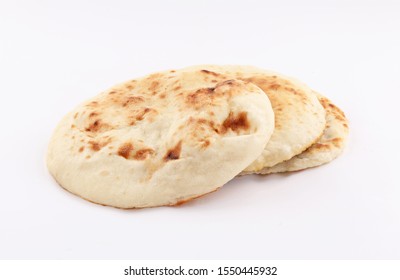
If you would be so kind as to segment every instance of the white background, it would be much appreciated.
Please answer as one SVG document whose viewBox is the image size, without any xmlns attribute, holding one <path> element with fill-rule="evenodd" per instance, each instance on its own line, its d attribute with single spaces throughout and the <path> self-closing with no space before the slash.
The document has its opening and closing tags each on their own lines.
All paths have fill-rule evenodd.
<svg viewBox="0 0 400 280">
<path fill-rule="evenodd" d="M 242 258 L 305 259 L 400 259 L 400 189 L 399 170 L 400 146 L 399 119 L 400 85 L 400 1 L 391 1 L 116 1 L 0 1 L 0 118 L 1 122 L 0 191 L 0 258 L 103 259 Z M 350 121 L 351 132 L 347 149 L 341 157 L 328 165 L 298 173 L 263 177 L 249 176 L 236 179 L 217 192 L 180 207 L 126 211 L 95 205 L 69 194 L 57 185 L 47 171 L 44 161 L 47 144 L 53 129 L 62 116 L 82 101 L 117 83 L 155 71 L 204 63 L 225 64 L 249 64 L 277 71 L 300 79 L 330 98 L 345 111 Z"/>
<path fill-rule="evenodd" d="M 225 267 L 240 267 L 264 267 L 277 267 L 276 276 L 256 275 L 227 276 L 222 279 L 235 279 L 258 280 L 264 278 L 278 280 L 338 280 L 352 280 L 356 279 L 369 280 L 383 279 L 388 280 L 396 280 L 400 279 L 399 260 L 274 260 L 169 260 L 46 260 L 0 260 L 0 275 L 2 279 L 13 280 L 29 279 L 50 280 L 93 279 L 99 280 L 144 279 L 161 279 L 165 280 L 188 279 L 194 280 L 198 279 L 205 280 L 221 279 L 218 268 L 222 267 L 222 275 Z M 125 269 L 134 268 L 139 270 L 143 267 L 155 269 L 176 269 L 181 265 L 185 272 L 189 274 L 189 269 L 208 269 L 208 274 L 184 276 L 136 276 L 132 274 L 125 276 Z"/>
</svg>

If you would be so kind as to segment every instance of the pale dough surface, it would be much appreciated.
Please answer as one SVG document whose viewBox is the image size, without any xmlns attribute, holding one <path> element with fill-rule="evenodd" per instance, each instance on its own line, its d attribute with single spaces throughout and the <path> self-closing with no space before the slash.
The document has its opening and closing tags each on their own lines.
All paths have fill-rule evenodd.
<svg viewBox="0 0 400 280">
<path fill-rule="evenodd" d="M 269 99 L 261 89 L 251 83 L 220 77 L 214 77 L 201 69 L 196 71 L 186 70 L 174 70 L 157 73 L 118 85 L 85 102 L 64 117 L 55 130 L 48 147 L 47 164 L 50 172 L 59 184 L 70 192 L 95 203 L 122 208 L 138 208 L 177 204 L 216 190 L 238 174 L 261 154 L 272 133 L 274 126 L 274 115 Z"/>
</svg>

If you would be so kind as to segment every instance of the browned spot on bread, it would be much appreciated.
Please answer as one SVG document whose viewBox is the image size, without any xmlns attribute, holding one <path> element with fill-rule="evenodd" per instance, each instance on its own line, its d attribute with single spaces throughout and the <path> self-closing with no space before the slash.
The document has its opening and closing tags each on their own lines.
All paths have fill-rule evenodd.
<svg viewBox="0 0 400 280">
<path fill-rule="evenodd" d="M 200 106 L 204 104 L 204 105 L 208 103 L 213 99 L 213 95 L 215 88 L 211 87 L 212 88 L 205 88 L 199 89 L 193 93 L 187 95 L 186 99 L 186 103 L 191 106 L 196 105 Z"/>
<path fill-rule="evenodd" d="M 102 131 L 105 131 L 110 128 L 110 127 L 111 126 L 106 123 L 102 122 L 102 120 L 100 119 L 96 119 L 96 120 L 90 123 L 85 129 L 86 132 L 95 133 Z M 87 136 L 91 137 L 90 135 Z"/>
<path fill-rule="evenodd" d="M 85 129 L 85 130 L 89 132 L 97 132 L 99 130 L 101 123 L 101 121 L 99 120 L 97 120 L 95 121 L 89 125 L 90 126 Z"/>
<path fill-rule="evenodd" d="M 335 118 L 340 121 L 343 122 L 347 121 L 346 120 L 344 114 L 340 114 L 339 112 L 333 112 Z"/>
<path fill-rule="evenodd" d="M 99 115 L 99 113 L 95 111 L 94 111 L 89 114 L 89 118 L 91 118 Z"/>
<path fill-rule="evenodd" d="M 79 148 L 79 152 L 83 152 L 84 148 L 84 146 L 82 146 Z"/>
<path fill-rule="evenodd" d="M 204 88 L 200 89 L 195 92 L 197 94 L 211 94 L 213 93 L 215 89 L 214 87 L 209 87 L 211 88 Z"/>
<path fill-rule="evenodd" d="M 346 128 L 348 128 L 348 125 L 346 123 L 342 123 L 342 125 Z"/>
<path fill-rule="evenodd" d="M 178 86 L 176 86 L 172 89 L 175 91 L 180 90 L 182 88 L 179 84 Z"/>
<path fill-rule="evenodd" d="M 89 155 L 88 155 L 84 158 L 89 159 L 92 157 Z"/>
<path fill-rule="evenodd" d="M 94 151 L 98 151 L 107 145 L 111 142 L 111 138 L 107 138 L 106 136 L 106 138 L 100 141 L 98 141 L 90 140 L 88 143 L 90 148 Z"/>
<path fill-rule="evenodd" d="M 133 150 L 133 146 L 132 143 L 127 142 L 119 147 L 117 154 L 120 156 L 125 157 L 123 158 L 128 159 L 130 156 L 131 151 Z"/>
<path fill-rule="evenodd" d="M 276 83 L 272 83 L 272 84 L 268 86 L 268 89 L 275 90 L 277 90 L 281 88 L 281 86 L 280 85 Z"/>
<path fill-rule="evenodd" d="M 154 150 L 152 149 L 146 148 L 148 149 L 142 149 L 137 151 L 133 157 L 134 159 L 139 160 L 143 160 L 147 158 L 147 156 L 154 154 Z"/>
<path fill-rule="evenodd" d="M 75 128 L 76 127 L 73 123 L 71 126 L 71 128 Z"/>
<path fill-rule="evenodd" d="M 215 83 L 219 82 L 218 81 L 214 79 L 212 80 L 210 81 L 214 83 Z"/>
<path fill-rule="evenodd" d="M 98 142 L 94 141 L 90 141 L 88 142 L 90 146 L 90 148 L 94 151 L 99 151 L 101 148 L 100 144 Z"/>
<path fill-rule="evenodd" d="M 75 120 L 77 118 L 78 114 L 78 112 L 76 112 L 73 117 Z"/>
<path fill-rule="evenodd" d="M 164 161 L 174 160 L 179 159 L 181 151 L 182 145 L 182 141 L 181 139 L 173 148 L 169 149 L 163 159 L 164 159 Z"/>
<path fill-rule="evenodd" d="M 109 95 L 113 95 L 117 93 L 116 91 L 113 91 L 109 92 Z"/>
<path fill-rule="evenodd" d="M 299 95 L 299 92 L 298 92 L 292 87 L 287 86 L 283 88 L 285 89 L 285 90 L 290 92 L 294 94 L 295 95 Z"/>
<path fill-rule="evenodd" d="M 177 71 L 173 70 L 170 70 L 171 73 L 175 73 Z"/>
<path fill-rule="evenodd" d="M 226 85 L 232 85 L 236 82 L 233 80 L 227 80 L 222 82 L 221 82 L 216 85 L 216 87 L 220 87 Z"/>
<path fill-rule="evenodd" d="M 211 127 L 214 127 L 214 121 L 201 118 L 196 120 L 197 122 L 197 123 L 201 124 L 205 124 Z M 193 119 L 189 119 L 189 121 L 195 120 Z"/>
<path fill-rule="evenodd" d="M 98 105 L 98 102 L 97 101 L 93 101 L 89 103 L 88 106 L 94 107 Z"/>
<path fill-rule="evenodd" d="M 210 75 L 214 76 L 215 77 L 221 76 L 220 75 L 220 74 L 207 70 L 203 69 L 205 70 L 201 70 L 200 72 Z"/>
<path fill-rule="evenodd" d="M 342 142 L 342 138 L 337 138 L 339 137 L 335 138 L 334 138 L 330 140 L 331 144 L 332 142 L 334 146 L 339 148 L 340 147 Z"/>
<path fill-rule="evenodd" d="M 122 102 L 122 106 L 125 107 L 131 104 L 136 104 L 140 102 L 143 102 L 144 100 L 144 98 L 143 97 L 135 96 L 130 96 L 128 97 Z"/>
<path fill-rule="evenodd" d="M 233 112 L 230 112 L 228 116 L 224 121 L 222 125 L 221 132 L 222 133 L 226 133 L 229 129 L 233 131 L 237 132 L 240 130 L 247 130 L 250 128 L 250 124 L 247 117 L 247 112 L 240 112 L 235 115 Z"/>
<path fill-rule="evenodd" d="M 147 108 L 145 108 L 135 116 L 135 120 L 138 121 L 139 121 L 143 120 L 145 115 L 151 111 L 155 111 L 154 112 L 157 110 L 152 109 L 145 107 Z"/>
<path fill-rule="evenodd" d="M 206 139 L 202 141 L 202 147 L 205 148 L 209 146 L 210 144 L 210 140 Z"/>
<path fill-rule="evenodd" d="M 189 94 L 186 98 L 186 102 L 189 104 L 194 105 L 194 104 L 198 103 L 199 97 L 197 94 L 193 93 L 191 94 Z"/>
<path fill-rule="evenodd" d="M 330 105 L 332 105 L 326 98 L 322 97 L 320 97 L 319 100 L 322 106 L 327 109 L 329 106 Z"/>
<path fill-rule="evenodd" d="M 159 84 L 159 82 L 157 81 L 153 81 L 148 88 L 150 91 L 154 91 L 158 88 Z"/>
<path fill-rule="evenodd" d="M 196 131 L 198 130 L 205 131 L 205 126 L 211 128 L 211 130 L 218 133 L 218 129 L 215 126 L 215 125 L 214 121 L 205 119 L 203 118 L 196 118 L 190 117 L 188 121 L 188 124 L 193 127 L 195 131 L 192 134 L 196 139 L 197 135 Z M 183 126 L 179 128 L 181 129 L 185 126 Z"/>
<path fill-rule="evenodd" d="M 162 99 L 164 99 L 166 96 L 166 94 L 161 94 L 159 97 Z"/>
<path fill-rule="evenodd" d="M 312 146 L 318 149 L 322 149 L 320 150 L 325 149 L 329 149 L 330 145 L 329 144 L 317 143 Z"/>
</svg>

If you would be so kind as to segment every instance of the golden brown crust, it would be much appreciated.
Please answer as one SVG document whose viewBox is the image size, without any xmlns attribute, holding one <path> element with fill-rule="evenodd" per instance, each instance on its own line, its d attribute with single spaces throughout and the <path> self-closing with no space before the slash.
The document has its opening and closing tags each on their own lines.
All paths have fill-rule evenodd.
<svg viewBox="0 0 400 280">
<path fill-rule="evenodd" d="M 143 160 L 147 158 L 149 156 L 154 154 L 156 152 L 152 149 L 146 148 L 148 149 L 141 149 L 137 151 L 136 152 L 134 156 L 132 157 L 136 160 Z"/>
<path fill-rule="evenodd" d="M 118 155 L 125 158 L 125 159 L 129 159 L 132 151 L 133 151 L 133 144 L 129 142 L 127 142 L 120 146 L 117 153 Z"/>
<path fill-rule="evenodd" d="M 182 147 L 182 141 L 179 141 L 173 148 L 169 149 L 163 159 L 165 160 L 163 161 L 167 161 L 179 159 Z"/>
<path fill-rule="evenodd" d="M 235 131 L 236 132 L 241 130 L 246 131 L 248 131 L 251 127 L 247 117 L 247 112 L 240 112 L 236 114 L 232 112 L 230 112 L 228 116 L 224 121 L 222 125 L 221 133 L 225 133 L 229 130 Z"/>
</svg>

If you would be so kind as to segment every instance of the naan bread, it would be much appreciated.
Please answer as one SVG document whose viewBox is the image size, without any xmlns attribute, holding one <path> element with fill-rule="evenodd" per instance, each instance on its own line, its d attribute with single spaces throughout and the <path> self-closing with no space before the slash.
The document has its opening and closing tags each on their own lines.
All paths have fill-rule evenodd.
<svg viewBox="0 0 400 280">
<path fill-rule="evenodd" d="M 343 112 L 328 99 L 315 92 L 324 108 L 326 112 L 326 126 L 323 134 L 320 139 L 305 151 L 302 153 L 286 161 L 269 168 L 265 168 L 257 172 L 259 174 L 266 174 L 291 171 L 295 171 L 318 166 L 330 162 L 340 155 L 344 148 L 348 134 L 348 122 Z"/>
<path fill-rule="evenodd" d="M 261 155 L 251 164 L 245 169 L 243 174 L 256 173 L 264 168 L 273 166 L 281 162 L 285 161 L 302 152 L 315 143 L 322 134 L 326 123 L 324 109 L 311 89 L 302 83 L 292 78 L 287 77 L 277 73 L 263 70 L 255 67 L 247 66 L 227 66 L 203 65 L 187 68 L 192 70 L 197 69 L 209 70 L 210 75 L 217 77 L 223 75 L 227 78 L 233 78 L 253 83 L 261 88 L 268 96 L 271 102 L 275 115 L 275 129 L 269 141 Z"/>
<path fill-rule="evenodd" d="M 95 203 L 122 208 L 137 208 L 170 205 L 175 205 L 216 190 L 238 174 L 261 154 L 272 133 L 274 126 L 274 116 L 269 99 L 262 90 L 253 84 L 237 80 L 212 77 L 204 71 L 171 71 L 156 73 L 138 80 L 133 80 L 117 86 L 84 103 L 65 116 L 56 129 L 48 147 L 47 164 L 50 172 L 61 186 L 73 193 Z"/>
</svg>

